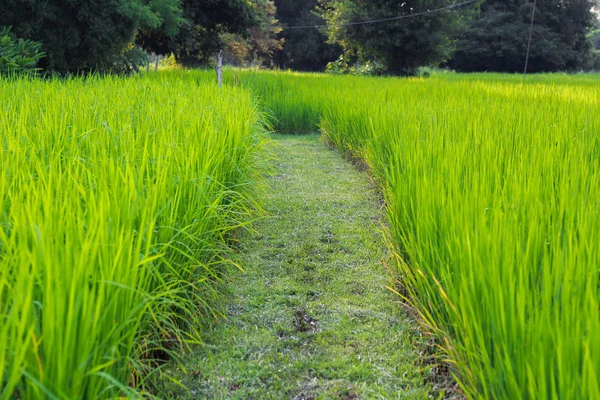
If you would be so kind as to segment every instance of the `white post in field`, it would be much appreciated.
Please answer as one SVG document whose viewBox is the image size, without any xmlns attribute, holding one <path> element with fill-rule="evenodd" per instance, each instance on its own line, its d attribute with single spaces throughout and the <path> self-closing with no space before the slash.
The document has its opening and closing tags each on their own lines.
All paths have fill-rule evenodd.
<svg viewBox="0 0 600 400">
<path fill-rule="evenodd" d="M 223 54 L 223 50 L 218 51 L 217 60 L 217 65 L 216 69 L 217 75 L 217 79 L 219 87 L 222 87 L 223 82 L 222 67 Z"/>
</svg>

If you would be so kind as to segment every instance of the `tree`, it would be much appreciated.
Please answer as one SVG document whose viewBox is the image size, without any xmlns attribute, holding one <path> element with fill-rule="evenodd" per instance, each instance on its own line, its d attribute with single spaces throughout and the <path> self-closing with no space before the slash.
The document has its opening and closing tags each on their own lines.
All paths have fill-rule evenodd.
<svg viewBox="0 0 600 400">
<path fill-rule="evenodd" d="M 464 10 L 444 10 L 423 15 L 379 23 L 368 24 L 346 25 L 352 23 L 404 16 L 455 5 L 455 0 L 322 0 L 322 14 L 328 24 L 327 32 L 330 42 L 341 45 L 345 52 L 345 59 L 352 57 L 364 62 L 375 61 L 383 64 L 391 74 L 413 75 L 419 67 L 437 65 L 447 60 L 454 49 L 454 42 L 453 38 L 460 27 L 464 18 Z"/>
<path fill-rule="evenodd" d="M 272 67 L 274 53 L 282 49 L 283 39 L 278 38 L 281 28 L 279 22 L 276 18 L 276 7 L 272 0 L 253 0 L 252 2 L 255 12 L 255 25 L 249 29 L 248 35 L 244 35 L 227 33 L 221 36 L 221 40 L 224 45 L 225 55 L 225 59 L 227 63 L 239 66 L 245 66 L 258 63 L 263 66 Z"/>
<path fill-rule="evenodd" d="M 318 28 L 285 29 L 286 26 L 312 26 L 323 25 L 326 21 L 315 12 L 318 5 L 318 0 L 276 0 L 277 12 L 277 17 L 284 26 L 280 36 L 284 41 L 282 50 L 276 54 L 277 63 L 280 68 L 288 68 L 306 71 L 323 71 L 328 63 L 334 61 L 342 54 L 341 46 L 327 43 L 327 36 Z"/>
<path fill-rule="evenodd" d="M 591 58 L 592 58 L 590 69 L 596 71 L 600 71 L 600 10 L 597 8 L 600 8 L 600 4 L 595 5 L 594 14 L 592 25 L 589 32 L 588 37 L 590 40 L 593 47 Z"/>
<path fill-rule="evenodd" d="M 142 0 L 2 0 L 0 19 L 0 25 L 12 26 L 15 36 L 41 43 L 46 56 L 40 63 L 41 68 L 62 72 L 84 72 L 108 68 L 114 58 L 123 53 L 131 43 L 137 29 L 141 26 L 156 27 L 161 21 L 149 5 Z"/>
<path fill-rule="evenodd" d="M 181 27 L 185 21 L 180 0 L 151 0 L 148 5 L 158 20 L 139 28 L 135 40 L 136 45 L 148 53 L 163 54 L 171 53 L 171 41 L 179 32 Z"/>
<path fill-rule="evenodd" d="M 522 72 L 524 67 L 533 5 L 533 0 L 486 0 L 481 7 L 481 12 L 472 19 L 467 28 L 459 38 L 456 53 L 448 65 L 452 68 L 465 72 L 478 71 Z M 536 10 L 528 68 L 529 72 L 545 72 L 563 70 L 575 70 L 586 67 L 590 61 L 591 45 L 587 35 L 593 20 L 591 11 L 594 1 L 586 0 L 537 0 Z"/>
<path fill-rule="evenodd" d="M 168 43 L 178 62 L 190 66 L 206 63 L 223 45 L 221 35 L 225 33 L 239 34 L 248 37 L 249 29 L 257 23 L 257 15 L 252 3 L 246 0 L 183 0 L 183 13 L 185 20 L 177 36 Z"/>
</svg>

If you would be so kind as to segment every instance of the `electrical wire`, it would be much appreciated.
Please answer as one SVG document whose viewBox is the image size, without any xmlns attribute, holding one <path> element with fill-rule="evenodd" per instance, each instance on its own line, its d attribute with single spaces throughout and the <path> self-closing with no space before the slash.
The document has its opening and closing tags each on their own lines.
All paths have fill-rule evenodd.
<svg viewBox="0 0 600 400">
<path fill-rule="evenodd" d="M 373 24 L 398 20 L 415 17 L 423 15 L 429 14 L 441 11 L 450 10 L 461 7 L 468 4 L 474 3 L 478 0 L 468 0 L 468 1 L 457 3 L 444 7 L 436 9 L 394 17 L 372 20 L 340 24 L 335 24 L 331 25 L 327 24 L 305 25 L 289 26 L 283 26 L 280 28 L 287 29 L 308 29 L 312 28 L 333 27 L 341 27 L 361 25 Z"/>
</svg>

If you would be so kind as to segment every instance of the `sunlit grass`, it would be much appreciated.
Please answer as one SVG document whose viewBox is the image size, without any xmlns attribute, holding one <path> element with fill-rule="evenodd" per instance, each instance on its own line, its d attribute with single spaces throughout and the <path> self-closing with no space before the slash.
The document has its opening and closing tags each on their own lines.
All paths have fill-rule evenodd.
<svg viewBox="0 0 600 400">
<path fill-rule="evenodd" d="M 253 206 L 253 189 L 260 176 L 263 118 L 249 92 L 239 88 L 217 89 L 215 85 L 197 84 L 179 72 L 146 79 L 92 78 L 63 81 L 0 80 L 0 265 L 0 398 L 46 399 L 115 398 L 149 386 L 146 377 L 159 365 L 151 360 L 201 340 L 197 329 L 213 312 L 211 306 L 217 297 L 214 285 L 227 262 L 221 257 L 228 231 L 245 223 Z"/>
<path fill-rule="evenodd" d="M 152 365 L 147 359 L 201 339 L 194 328 L 210 312 L 216 294 L 210 282 L 218 280 L 225 233 L 247 220 L 252 184 L 258 177 L 262 118 L 252 97 L 259 99 L 276 119 L 275 127 L 282 132 L 303 133 L 319 129 L 339 148 L 365 160 L 382 187 L 391 223 L 389 231 L 400 280 L 427 330 L 435 336 L 463 391 L 470 398 L 521 398 L 600 399 L 600 250 L 600 91 L 597 76 L 540 75 L 523 82 L 520 76 L 451 74 L 427 79 L 328 77 L 324 75 L 226 71 L 226 89 L 216 91 L 213 72 L 179 72 L 126 80 L 113 78 L 46 82 L 21 80 L 0 82 L 1 173 L 0 178 L 0 398 L 108 398 L 130 393 L 129 387 L 143 387 Z"/>
<path fill-rule="evenodd" d="M 363 159 L 370 165 L 385 194 L 400 281 L 429 332 L 435 335 L 463 391 L 469 398 L 600 399 L 600 248 L 600 93 L 597 76 L 542 75 L 529 77 L 525 84 L 519 76 L 482 74 L 471 76 L 458 74 L 428 79 L 408 79 L 270 75 L 254 73 L 244 81 L 264 98 L 284 130 L 309 131 L 318 125 L 330 141 L 343 150 Z"/>
</svg>

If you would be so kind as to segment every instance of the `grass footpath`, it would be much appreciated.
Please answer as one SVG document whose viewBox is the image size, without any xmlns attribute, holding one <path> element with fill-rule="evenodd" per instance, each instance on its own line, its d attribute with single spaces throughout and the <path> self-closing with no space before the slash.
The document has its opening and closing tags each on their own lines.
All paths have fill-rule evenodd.
<svg viewBox="0 0 600 400">
<path fill-rule="evenodd" d="M 275 136 L 278 158 L 265 203 L 270 217 L 255 223 L 255 232 L 243 233 L 239 246 L 239 261 L 245 272 L 239 272 L 228 278 L 229 300 L 226 319 L 205 335 L 206 345 L 190 355 L 178 374 L 183 388 L 172 388 L 172 395 L 177 398 L 218 399 L 318 399 L 425 398 L 428 392 L 419 372 L 411 325 L 397 303 L 397 297 L 384 288 L 389 282 L 389 275 L 385 268 L 386 252 L 380 230 L 383 214 L 376 190 L 364 175 L 319 141 L 317 136 Z"/>
</svg>

